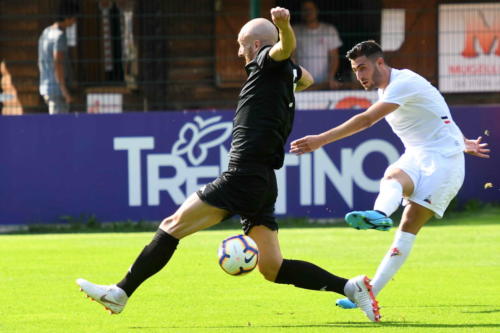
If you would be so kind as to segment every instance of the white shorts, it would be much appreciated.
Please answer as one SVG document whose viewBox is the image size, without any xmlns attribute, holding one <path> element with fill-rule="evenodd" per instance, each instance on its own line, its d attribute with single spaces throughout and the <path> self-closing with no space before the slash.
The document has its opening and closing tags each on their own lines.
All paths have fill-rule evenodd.
<svg viewBox="0 0 500 333">
<path fill-rule="evenodd" d="M 433 211 L 437 218 L 442 218 L 444 213 L 450 202 L 456 195 L 463 184 L 465 172 L 464 154 L 462 153 L 446 157 L 437 152 L 409 152 L 407 151 L 394 163 L 387 168 L 386 174 L 393 168 L 399 168 L 409 175 L 413 182 L 414 186 L 414 190 L 412 194 L 403 200 L 403 205 L 407 205 L 410 200 Z"/>
</svg>

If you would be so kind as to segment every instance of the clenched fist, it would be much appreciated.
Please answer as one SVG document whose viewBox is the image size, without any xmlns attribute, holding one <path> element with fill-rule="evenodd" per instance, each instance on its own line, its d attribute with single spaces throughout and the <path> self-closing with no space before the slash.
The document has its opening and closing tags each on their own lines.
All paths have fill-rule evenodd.
<svg viewBox="0 0 500 333">
<path fill-rule="evenodd" d="M 270 12 L 273 23 L 280 29 L 285 28 L 289 25 L 290 21 L 290 14 L 288 9 L 280 7 L 274 7 L 276 8 L 272 8 Z"/>
</svg>

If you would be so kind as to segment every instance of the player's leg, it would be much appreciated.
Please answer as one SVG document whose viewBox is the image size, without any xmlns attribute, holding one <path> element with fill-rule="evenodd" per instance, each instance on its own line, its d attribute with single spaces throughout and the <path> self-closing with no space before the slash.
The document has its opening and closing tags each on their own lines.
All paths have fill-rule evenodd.
<svg viewBox="0 0 500 333">
<path fill-rule="evenodd" d="M 345 219 L 349 225 L 357 229 L 367 229 L 388 230 L 394 224 L 390 217 L 397 209 L 401 203 L 403 196 L 407 197 L 413 193 L 415 184 L 418 179 L 419 171 L 413 155 L 405 153 L 394 163 L 388 167 L 380 184 L 380 190 L 376 200 L 373 210 L 361 211 L 354 211 L 346 214 Z"/>
<path fill-rule="evenodd" d="M 393 224 L 392 219 L 389 218 L 397 209 L 401 203 L 402 198 L 410 196 L 414 191 L 415 184 L 418 178 L 418 167 L 410 154 L 403 154 L 397 161 L 388 167 L 380 184 L 380 190 L 374 206 L 374 210 L 349 212 L 346 216 L 346 221 L 349 225 L 361 230 L 363 225 L 365 229 L 388 230 Z M 336 305 L 342 308 L 347 309 L 356 308 L 356 305 L 347 298 L 336 300 Z"/>
<path fill-rule="evenodd" d="M 438 219 L 442 217 L 451 200 L 455 197 L 463 183 L 464 177 L 464 158 L 462 153 L 448 157 L 443 156 L 438 153 L 428 153 L 423 155 L 414 163 L 403 164 L 404 168 L 412 175 L 412 179 L 418 179 L 418 183 L 411 194 L 405 193 L 409 203 L 404 211 L 399 229 L 396 234 L 392 245 L 379 266 L 372 282 L 374 293 L 378 294 L 387 283 L 396 273 L 404 263 L 412 248 L 416 235 L 422 227 L 434 214 Z M 345 300 L 339 300 L 336 304 L 347 309 Z"/>
<path fill-rule="evenodd" d="M 338 277 L 310 263 L 302 261 L 296 260 L 283 259 L 279 245 L 278 236 L 278 226 L 274 214 L 274 208 L 278 193 L 276 178 L 274 170 L 268 170 L 265 174 L 266 181 L 265 188 L 260 189 L 259 194 L 262 200 L 258 210 L 249 215 L 242 215 L 242 223 L 244 232 L 254 239 L 259 249 L 259 261 L 258 266 L 259 270 L 267 280 L 278 283 L 291 284 L 301 288 L 316 290 L 326 290 L 344 294 L 344 287 L 347 281 L 346 279 Z"/>
<path fill-rule="evenodd" d="M 408 198 L 409 202 L 403 213 L 399 229 L 396 233 L 393 243 L 381 263 L 372 281 L 374 293 L 378 294 L 387 283 L 403 265 L 411 250 L 417 234 L 425 223 L 429 221 L 434 214 L 438 219 L 442 217 L 451 200 L 455 197 L 463 183 L 464 177 L 464 157 L 462 153 L 447 157 L 437 153 L 427 153 L 420 156 L 416 164 L 419 170 L 418 184 Z"/>
<path fill-rule="evenodd" d="M 256 225 L 250 229 L 248 234 L 256 243 L 259 249 L 259 262 L 258 267 L 260 272 L 267 280 L 281 284 L 291 284 L 297 287 L 311 290 L 330 291 L 345 295 L 357 303 L 370 320 L 375 321 L 379 321 L 380 317 L 378 305 L 372 293 L 368 278 L 361 276 L 348 280 L 333 274 L 309 262 L 299 260 L 283 259 L 280 248 L 276 229 L 272 230 L 263 225 Z"/>
<path fill-rule="evenodd" d="M 428 222 L 434 215 L 439 218 L 441 218 L 453 197 L 455 197 L 463 183 L 464 177 L 464 158 L 462 153 L 448 157 L 443 156 L 438 153 L 428 153 L 420 156 L 418 160 L 419 176 L 418 184 L 412 193 L 408 197 L 409 203 L 405 209 L 401 220 L 400 227 L 390 248 L 379 267 L 372 282 L 375 295 L 379 292 L 396 273 L 404 263 L 412 248 L 415 237 L 424 224 Z"/>
<path fill-rule="evenodd" d="M 378 267 L 375 275 L 371 282 L 374 295 L 377 296 L 382 289 L 394 276 L 404 263 L 409 255 L 418 232 L 426 222 L 430 220 L 434 213 L 430 210 L 411 201 L 405 208 L 401 221 L 399 229 L 396 233 L 395 237 L 391 246 Z M 336 305 L 345 309 L 352 309 L 358 307 L 348 299 L 337 299 Z"/>
<path fill-rule="evenodd" d="M 391 168 L 386 173 L 380 183 L 380 190 L 374 205 L 374 210 L 384 213 L 388 217 L 392 215 L 397 210 L 401 203 L 403 197 L 408 197 L 414 192 L 414 184 L 412 179 L 404 170 L 397 168 Z"/>
<path fill-rule="evenodd" d="M 208 204 L 199 198 L 198 193 L 193 193 L 182 205 L 176 212 L 175 214 L 163 220 L 159 227 L 161 229 L 165 232 L 178 239 L 181 239 L 200 230 L 205 229 L 218 223 L 225 219 L 229 215 L 229 211 Z"/>
<path fill-rule="evenodd" d="M 222 221 L 228 214 L 228 212 L 219 208 L 211 206 L 204 202 L 199 198 L 197 193 L 193 193 L 181 206 L 174 214 L 166 218 L 162 221 L 156 234 L 150 244 L 145 247 L 127 273 L 123 280 L 116 284 L 121 288 L 130 296 L 141 283 L 164 267 L 172 256 L 180 239 L 198 231 L 209 227 Z"/>
<path fill-rule="evenodd" d="M 223 220 L 228 215 L 227 211 L 210 205 L 204 202 L 199 198 L 197 192 L 191 195 L 173 215 L 163 220 L 157 232 L 150 243 L 144 248 L 130 268 L 123 279 L 115 286 L 104 286 L 96 285 L 82 279 L 77 280 L 77 282 L 83 290 L 91 297 L 103 305 L 113 313 L 117 313 L 121 312 L 127 300 L 139 286 L 147 279 L 162 269 L 168 262 L 175 251 L 179 240 L 197 231 L 211 226 Z"/>
<path fill-rule="evenodd" d="M 330 273 L 311 263 L 299 260 L 283 259 L 279 245 L 277 230 L 271 230 L 267 227 L 263 225 L 256 225 L 250 230 L 249 235 L 257 244 L 259 251 L 259 260 L 258 267 L 260 272 L 267 280 L 278 283 L 285 284 L 291 284 L 297 287 L 307 289 L 332 291 L 344 295 L 344 288 L 348 280 Z"/>
<path fill-rule="evenodd" d="M 373 229 L 385 231 L 391 228 L 393 223 L 390 217 L 398 208 L 401 203 L 403 196 L 409 196 L 413 192 L 414 186 L 412 178 L 406 172 L 399 168 L 395 167 L 389 167 L 380 183 L 380 191 L 375 202 L 373 210 L 348 212 L 345 217 L 346 222 L 351 226 L 357 229 Z"/>
<path fill-rule="evenodd" d="M 393 243 L 380 264 L 372 281 L 373 288 L 373 292 L 377 295 L 399 270 L 406 260 L 410 253 L 417 234 L 424 224 L 430 220 L 434 214 L 433 211 L 414 202 L 410 202 L 405 208 L 398 231 L 396 233 Z"/>
<path fill-rule="evenodd" d="M 276 230 L 272 230 L 263 225 L 256 225 L 247 234 L 256 242 L 259 252 L 258 270 L 266 280 L 274 282 L 283 261 Z"/>
</svg>

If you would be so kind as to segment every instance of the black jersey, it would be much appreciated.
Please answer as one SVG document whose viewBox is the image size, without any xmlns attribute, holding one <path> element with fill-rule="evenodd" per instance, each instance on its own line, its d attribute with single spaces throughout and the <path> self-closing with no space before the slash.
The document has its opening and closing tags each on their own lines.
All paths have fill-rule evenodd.
<svg viewBox="0 0 500 333">
<path fill-rule="evenodd" d="M 260 49 L 255 59 L 245 66 L 248 77 L 241 90 L 235 116 L 233 121 L 232 142 L 230 156 L 232 163 L 241 164 L 251 163 L 262 164 L 277 169 L 282 167 L 284 159 L 284 146 L 292 128 L 295 109 L 294 86 L 302 74 L 300 68 L 289 59 L 282 61 L 275 61 L 269 55 L 272 46 L 266 46 Z"/>
</svg>

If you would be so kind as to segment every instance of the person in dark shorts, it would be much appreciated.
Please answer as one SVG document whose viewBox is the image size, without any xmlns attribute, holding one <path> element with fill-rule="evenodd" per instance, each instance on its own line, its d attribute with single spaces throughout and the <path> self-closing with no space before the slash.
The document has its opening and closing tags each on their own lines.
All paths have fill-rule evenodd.
<svg viewBox="0 0 500 333">
<path fill-rule="evenodd" d="M 259 249 L 259 271 L 267 280 L 282 284 L 290 284 L 301 288 L 335 292 L 348 297 L 373 321 L 378 321 L 380 317 L 377 303 L 373 296 L 368 278 L 362 275 L 349 280 L 334 275 L 311 263 L 298 260 L 283 259 L 279 246 L 277 224 L 274 215 L 274 206 L 277 196 L 277 186 L 274 170 L 282 167 L 284 159 L 284 145 L 292 129 L 295 107 L 294 90 L 303 90 L 312 84 L 313 79 L 306 70 L 294 64 L 290 59 L 296 43 L 293 31 L 290 25 L 290 15 L 287 9 L 276 7 L 271 10 L 271 16 L 275 25 L 268 20 L 261 18 L 251 20 L 243 26 L 238 36 L 239 56 L 245 58 L 248 78 L 242 88 L 233 124 L 232 141 L 228 171 L 189 197 L 174 214 L 164 219 L 151 243 L 145 247 L 122 280 L 115 285 L 97 285 L 80 278 L 76 282 L 86 294 L 106 307 L 112 313 L 120 313 L 131 295 L 145 280 L 159 271 L 167 264 L 174 252 L 180 239 L 218 223 L 235 214 L 240 215 L 244 230 L 256 243 Z"/>
</svg>

